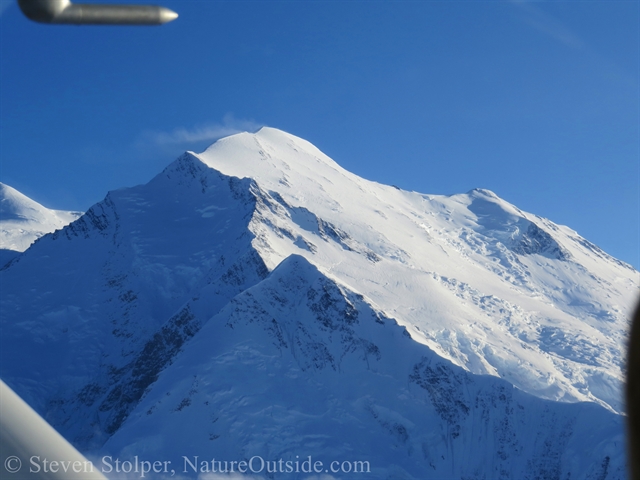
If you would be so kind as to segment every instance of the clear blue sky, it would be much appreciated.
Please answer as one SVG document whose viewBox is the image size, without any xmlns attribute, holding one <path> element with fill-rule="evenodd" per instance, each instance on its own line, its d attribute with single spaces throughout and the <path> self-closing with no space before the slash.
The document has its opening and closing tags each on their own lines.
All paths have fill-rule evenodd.
<svg viewBox="0 0 640 480">
<path fill-rule="evenodd" d="M 180 14 L 179 20 L 161 27 L 78 27 L 38 25 L 22 17 L 14 0 L 0 0 L 0 180 L 52 208 L 85 210 L 112 189 L 146 182 L 185 149 L 200 151 L 222 134 L 267 124 L 308 139 L 344 167 L 365 178 L 425 193 L 450 194 L 486 187 L 520 208 L 569 226 L 616 257 L 639 267 L 640 177 L 640 2 L 636 1 L 304 1 L 219 1 L 157 0 Z"/>
</svg>

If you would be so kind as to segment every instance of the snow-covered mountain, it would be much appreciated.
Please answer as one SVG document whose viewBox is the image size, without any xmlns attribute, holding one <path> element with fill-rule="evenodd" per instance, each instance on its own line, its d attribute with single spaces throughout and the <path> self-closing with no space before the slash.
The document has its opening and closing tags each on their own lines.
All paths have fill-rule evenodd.
<svg viewBox="0 0 640 480">
<path fill-rule="evenodd" d="M 0 267 L 26 249 L 37 239 L 45 234 L 62 228 L 81 216 L 81 212 L 66 211 L 49 209 L 29 198 L 10 186 L 0 183 Z"/>
<path fill-rule="evenodd" d="M 308 458 L 370 461 L 371 473 L 361 478 L 624 478 L 621 384 L 628 316 L 638 294 L 639 272 L 610 256 L 572 230 L 520 210 L 485 189 L 452 196 L 423 195 L 368 181 L 347 172 L 307 141 L 274 129 L 264 128 L 255 134 L 243 133 L 220 140 L 199 155 L 188 151 L 147 184 L 112 192 L 71 225 L 42 238 L 2 271 L 0 375 L 73 443 L 98 454 L 173 459 L 178 473 L 196 476 L 190 465 L 184 473 L 182 455 L 232 460 Z M 266 475 L 271 478 L 308 478 L 303 473 Z"/>
</svg>

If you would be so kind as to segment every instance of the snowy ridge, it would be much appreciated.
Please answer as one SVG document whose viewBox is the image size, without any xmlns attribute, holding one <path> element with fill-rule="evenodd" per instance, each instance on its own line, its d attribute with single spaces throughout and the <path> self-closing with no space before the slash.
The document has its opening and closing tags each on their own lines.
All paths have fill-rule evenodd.
<svg viewBox="0 0 640 480">
<path fill-rule="evenodd" d="M 203 153 L 194 156 L 212 168 L 232 176 L 254 178 L 264 193 L 266 204 L 253 228 L 258 238 L 254 243 L 270 269 L 294 252 L 303 255 L 327 273 L 370 299 L 375 305 L 407 327 L 413 338 L 473 373 L 500 375 L 524 390 L 547 398 L 569 401 L 592 400 L 620 411 L 621 366 L 628 314 L 638 294 L 638 271 L 612 258 L 568 228 L 524 212 L 486 190 L 474 190 L 466 194 L 447 196 L 424 195 L 370 182 L 349 173 L 304 140 L 274 129 L 264 128 L 255 134 L 241 134 L 218 141 Z M 327 242 L 323 225 L 330 225 L 335 241 Z M 569 337 L 559 334 L 563 329 L 577 335 Z"/>
<path fill-rule="evenodd" d="M 253 456 L 290 461 L 310 455 L 328 465 L 330 459 L 368 461 L 371 473 L 353 477 L 381 479 L 508 478 L 625 478 L 620 417 L 592 404 L 563 404 L 537 399 L 492 376 L 474 376 L 434 354 L 429 348 L 412 341 L 405 328 L 370 307 L 361 296 L 328 279 L 302 257 L 294 255 L 283 261 L 266 279 L 238 295 L 202 328 L 183 355 L 162 373 L 124 425 L 105 445 L 104 450 L 113 456 L 124 451 L 152 454 L 185 466 L 180 451 L 198 466 L 197 473 L 187 464 L 187 476 L 209 471 L 211 458 L 249 461 Z M 157 432 L 161 423 L 163 436 L 154 438 L 153 446 L 148 446 L 149 432 Z M 273 478 L 308 478 L 290 472 Z M 180 449 L 175 449 L 175 439 L 180 439 Z M 209 463 L 205 468 L 194 457 Z"/>
<path fill-rule="evenodd" d="M 1 372 L 7 383 L 20 378 L 31 390 L 19 392 L 36 408 L 42 409 L 54 425 L 66 424 L 65 434 L 78 445 L 99 445 L 117 428 L 161 369 L 168 364 L 186 339 L 235 295 L 267 275 L 267 270 L 250 248 L 251 236 L 247 228 L 255 200 L 249 193 L 250 182 L 222 176 L 209 169 L 194 170 L 192 165 L 179 159 L 146 186 L 110 192 L 104 201 L 93 206 L 84 216 L 64 229 L 42 238 L 4 271 L 6 284 L 0 309 L 4 338 L 16 338 L 2 347 L 3 366 L 12 366 L 11 370 Z M 219 205 L 223 216 L 211 216 L 203 205 Z M 27 286 L 43 293 L 34 300 Z M 203 186 L 203 181 L 212 183 L 207 191 Z M 176 223 L 166 222 L 167 215 Z"/>
<path fill-rule="evenodd" d="M 485 189 L 452 196 L 424 195 L 370 182 L 345 171 L 308 142 L 275 129 L 264 128 L 255 134 L 240 134 L 220 140 L 200 154 L 185 153 L 146 185 L 114 191 L 68 227 L 43 237 L 2 271 L 0 376 L 70 440 L 81 448 L 120 455 L 181 456 L 175 447 L 235 459 L 248 455 L 295 455 L 302 444 L 313 454 L 383 459 L 372 478 L 522 478 L 530 470 L 545 478 L 624 478 L 620 390 L 627 317 L 638 293 L 638 271 L 602 252 L 572 230 L 520 210 Z M 502 452 L 489 467 L 485 459 Z"/>
<path fill-rule="evenodd" d="M 81 216 L 82 212 L 77 212 L 48 209 L 7 185 L 0 183 L 0 251 L 2 255 L 0 259 L 0 266 L 4 265 L 7 261 L 28 248 L 37 238 L 61 228 Z"/>
</svg>

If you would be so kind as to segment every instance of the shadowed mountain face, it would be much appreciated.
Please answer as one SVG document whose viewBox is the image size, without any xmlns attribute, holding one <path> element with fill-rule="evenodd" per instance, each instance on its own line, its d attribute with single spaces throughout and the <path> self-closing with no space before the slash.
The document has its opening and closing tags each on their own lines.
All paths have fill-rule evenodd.
<svg viewBox="0 0 640 480">
<path fill-rule="evenodd" d="M 257 455 L 270 460 L 316 457 L 321 461 L 368 460 L 372 478 L 624 478 L 620 382 L 627 314 L 638 292 L 638 271 L 606 254 L 568 228 L 521 211 L 485 189 L 448 197 L 415 194 L 367 181 L 349 173 L 304 140 L 267 127 L 255 134 L 239 134 L 219 141 L 201 154 L 186 153 L 146 185 L 114 191 L 72 224 L 41 239 L 2 271 L 0 372 L 4 380 L 75 444 L 98 453 L 172 459 L 181 473 L 194 478 L 202 469 L 183 471 L 182 455 L 243 461 Z"/>
<path fill-rule="evenodd" d="M 359 295 L 334 283 L 303 258 L 293 255 L 284 260 L 265 280 L 239 294 L 204 326 L 184 351 L 162 374 L 122 427 L 103 447 L 109 453 L 125 452 L 133 445 L 145 445 L 151 432 L 162 432 L 152 450 L 157 457 L 170 459 L 191 474 L 204 468 L 195 459 L 236 459 L 248 461 L 254 456 L 271 460 L 313 457 L 329 467 L 330 461 L 362 461 L 371 467 L 370 473 L 356 478 L 555 478 L 600 476 L 604 478 L 624 478 L 623 453 L 616 449 L 616 437 L 620 434 L 622 418 L 592 403 L 570 404 L 546 401 L 520 391 L 501 379 L 489 376 L 475 376 L 451 364 L 411 338 L 406 329 L 374 309 Z M 175 439 L 180 439 L 180 448 L 176 450 Z"/>
</svg>

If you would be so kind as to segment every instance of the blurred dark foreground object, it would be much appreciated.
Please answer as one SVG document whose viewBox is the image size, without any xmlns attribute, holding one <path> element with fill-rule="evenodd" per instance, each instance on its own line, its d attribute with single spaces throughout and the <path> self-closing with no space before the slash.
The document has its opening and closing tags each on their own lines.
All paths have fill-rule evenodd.
<svg viewBox="0 0 640 480">
<path fill-rule="evenodd" d="M 630 480 L 640 480 L 640 303 L 635 313 L 630 335 L 628 356 L 626 398 L 628 430 L 628 459 L 630 475 Z"/>
<path fill-rule="evenodd" d="M 178 17 L 176 13 L 166 8 L 148 5 L 110 5 L 88 4 L 74 4 L 69 0 L 17 0 L 20 8 L 25 16 L 31 20 L 42 23 L 59 24 L 73 24 L 80 25 L 84 24 L 103 25 L 160 25 L 171 21 Z"/>
</svg>

